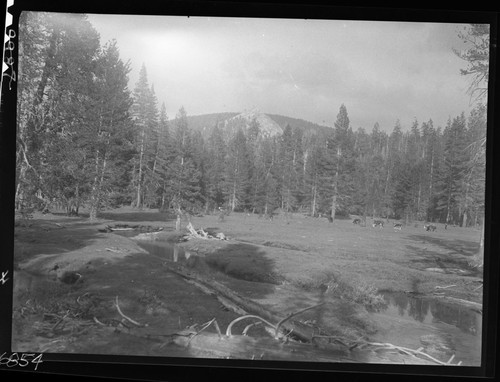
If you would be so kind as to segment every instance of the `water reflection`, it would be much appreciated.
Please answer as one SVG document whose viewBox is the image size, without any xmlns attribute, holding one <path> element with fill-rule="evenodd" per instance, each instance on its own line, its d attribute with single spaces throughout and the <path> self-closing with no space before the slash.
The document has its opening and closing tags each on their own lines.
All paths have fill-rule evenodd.
<svg viewBox="0 0 500 382">
<path fill-rule="evenodd" d="M 480 334 L 481 330 L 481 315 L 469 309 L 458 306 L 453 306 L 440 301 L 418 298 L 401 293 L 384 293 L 383 296 L 388 305 L 385 310 L 390 310 L 396 308 L 399 316 L 408 316 L 421 323 L 444 323 L 455 326 L 464 332 L 474 335 Z"/>
<path fill-rule="evenodd" d="M 148 242 L 138 242 L 138 245 L 153 255 L 169 261 L 176 262 L 187 262 L 192 256 L 192 254 L 184 249 L 183 247 L 165 242 Z"/>
</svg>

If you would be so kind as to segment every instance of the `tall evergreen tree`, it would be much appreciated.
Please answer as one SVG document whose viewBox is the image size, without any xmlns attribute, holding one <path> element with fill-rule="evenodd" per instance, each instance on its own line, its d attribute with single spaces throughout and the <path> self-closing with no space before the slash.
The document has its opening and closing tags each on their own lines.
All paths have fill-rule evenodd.
<svg viewBox="0 0 500 382">
<path fill-rule="evenodd" d="M 169 188 L 171 189 L 172 195 L 170 203 L 172 208 L 177 212 L 177 223 L 176 228 L 179 229 L 180 221 L 182 216 L 186 215 L 189 220 L 189 215 L 201 208 L 200 202 L 201 198 L 200 191 L 200 173 L 194 161 L 194 153 L 191 134 L 188 126 L 187 115 L 185 108 L 181 106 L 174 122 L 174 130 L 172 136 L 172 146 L 173 154 L 169 169 L 170 176 L 169 181 Z"/>
<path fill-rule="evenodd" d="M 86 157 L 92 160 L 91 164 L 86 167 L 87 173 L 91 175 L 91 186 L 89 199 L 90 219 L 95 219 L 99 210 L 110 194 L 110 186 L 124 173 L 119 168 L 124 165 L 123 159 L 126 153 L 130 153 L 133 137 L 129 112 L 132 101 L 127 87 L 128 81 L 129 63 L 123 63 L 119 56 L 119 52 L 115 41 L 113 40 L 105 46 L 96 65 L 95 93 L 93 107 L 95 119 L 93 124 L 87 124 L 92 128 L 89 132 L 92 136 L 82 139 L 82 143 L 86 149 Z"/>
<path fill-rule="evenodd" d="M 79 137 L 92 116 L 92 102 L 96 60 L 99 53 L 99 36 L 85 15 L 57 15 L 26 13 L 26 18 L 21 20 L 20 31 L 24 34 L 20 48 L 26 58 L 21 66 L 23 77 L 20 83 L 18 151 L 18 180 L 16 194 L 19 203 L 40 204 L 56 198 L 64 202 L 67 208 L 75 210 L 88 194 L 88 180 L 85 170 L 85 155 L 83 150 L 77 146 Z M 34 37 L 39 31 L 41 36 Z"/>
<path fill-rule="evenodd" d="M 158 142 L 156 158 L 157 168 L 160 184 L 157 195 L 158 199 L 158 204 L 161 211 L 163 211 L 168 208 L 169 202 L 168 197 L 172 195 L 168 180 L 170 176 L 169 167 L 170 162 L 173 160 L 173 148 L 169 125 L 169 121 L 167 116 L 165 103 L 163 102 L 160 109 L 158 129 Z"/>
<path fill-rule="evenodd" d="M 208 161 L 207 166 L 208 181 L 207 188 L 207 195 L 211 208 L 223 207 L 224 201 L 224 190 L 225 168 L 225 161 L 227 150 L 225 142 L 221 131 L 217 123 L 216 123 L 208 140 L 208 152 L 211 159 Z"/>
<path fill-rule="evenodd" d="M 447 222 L 453 222 L 458 224 L 463 211 L 459 204 L 459 200 L 463 189 L 463 179 L 465 172 L 467 160 L 467 153 L 466 148 L 467 144 L 466 137 L 466 124 L 465 117 L 462 112 L 462 115 L 449 121 L 443 133 L 444 143 L 444 160 L 440 180 L 437 185 L 438 189 L 437 209 L 441 214 L 441 219 Z"/>
<path fill-rule="evenodd" d="M 332 222 L 335 218 L 335 214 L 339 211 L 346 212 L 351 202 L 350 194 L 352 196 L 353 189 L 352 174 L 354 169 L 353 154 L 354 141 L 346 106 L 342 104 L 339 110 L 335 124 L 335 128 L 334 133 L 330 135 L 327 146 L 328 152 L 328 160 L 325 164 L 328 168 L 331 175 L 331 199 L 330 218 Z"/>
<path fill-rule="evenodd" d="M 158 114 L 154 89 L 149 86 L 146 67 L 143 63 L 140 71 L 138 81 L 134 90 L 134 102 L 132 106 L 132 115 L 137 131 L 137 137 L 136 144 L 138 154 L 135 163 L 134 181 L 135 185 L 135 198 L 134 205 L 139 208 L 143 206 L 145 196 L 147 192 L 146 185 L 154 188 L 157 182 L 152 181 L 153 178 L 152 173 L 157 146 L 157 122 Z"/>
<path fill-rule="evenodd" d="M 242 130 L 239 128 L 233 138 L 229 141 L 227 150 L 225 178 L 225 194 L 228 206 L 232 211 L 246 207 L 250 197 L 249 188 L 249 174 L 250 168 L 249 155 L 245 136 Z"/>
</svg>

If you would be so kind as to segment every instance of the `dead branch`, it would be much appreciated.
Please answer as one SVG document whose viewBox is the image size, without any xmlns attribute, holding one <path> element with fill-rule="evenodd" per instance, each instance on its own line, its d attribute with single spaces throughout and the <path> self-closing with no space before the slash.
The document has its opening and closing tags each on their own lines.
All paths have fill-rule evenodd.
<svg viewBox="0 0 500 382">
<path fill-rule="evenodd" d="M 238 314 L 253 314 L 263 318 L 270 322 L 279 322 L 283 317 L 271 311 L 251 300 L 243 297 L 222 284 L 214 280 L 207 280 L 195 273 L 189 273 L 179 268 L 170 267 L 167 263 L 163 265 L 168 267 L 169 271 L 176 274 L 189 282 L 194 282 L 194 285 L 200 285 L 205 293 L 212 295 L 216 295 L 220 301 L 225 302 L 224 305 L 232 309 L 238 307 Z M 304 342 L 311 342 L 310 334 L 293 324 L 286 322 L 282 324 L 288 332 L 293 330 L 293 337 Z M 220 300 L 219 297 L 225 298 Z M 226 305 L 228 302 L 232 303 Z M 274 324 L 272 327 L 275 328 Z"/>
<path fill-rule="evenodd" d="M 250 328 L 254 326 L 262 325 L 262 321 L 257 321 L 259 322 L 252 323 L 246 326 L 243 331 L 242 334 L 246 336 Z"/>
<path fill-rule="evenodd" d="M 206 329 L 211 325 L 214 324 L 215 328 L 216 328 L 219 339 L 222 339 L 222 334 L 219 327 L 217 322 L 215 318 L 213 318 L 213 319 L 204 324 L 202 328 L 194 333 L 190 338 L 188 341 L 186 346 L 189 346 L 190 343 L 193 339 L 195 337 Z"/>
<path fill-rule="evenodd" d="M 125 315 L 121 310 L 118 303 L 118 296 L 116 296 L 115 305 L 119 314 L 127 321 L 131 323 L 136 326 L 141 327 L 145 327 L 148 325 L 146 324 L 141 324 L 138 322 Z"/>
<path fill-rule="evenodd" d="M 192 236 L 199 238 L 203 238 L 202 236 L 197 233 L 193 226 L 191 222 L 189 222 L 189 223 L 186 227 Z"/>
<path fill-rule="evenodd" d="M 284 323 L 293 317 L 298 315 L 304 312 L 321 306 L 327 303 L 324 302 L 304 309 L 303 309 L 291 314 L 287 317 L 283 319 L 276 325 L 275 334 L 275 338 L 279 337 L 278 336 L 279 329 L 282 325 Z"/>
<path fill-rule="evenodd" d="M 276 326 L 271 323 L 263 318 L 256 315 L 247 315 L 236 318 L 232 321 L 228 326 L 226 330 L 226 336 L 232 336 L 231 329 L 234 324 L 240 321 L 251 318 L 256 319 L 261 321 L 265 324 L 276 330 Z"/>
<path fill-rule="evenodd" d="M 405 354 L 415 356 L 419 355 L 424 357 L 440 365 L 451 365 L 451 361 L 454 359 L 454 355 L 446 362 L 441 361 L 424 352 L 420 348 L 416 350 L 394 345 L 390 343 L 361 342 L 365 345 L 377 347 L 373 351 L 380 350 L 395 350 Z M 461 365 L 461 360 L 460 362 L 455 365 Z"/>
<path fill-rule="evenodd" d="M 227 240 L 226 236 L 222 233 L 223 232 L 218 233 L 214 236 L 211 235 L 202 228 L 198 230 L 195 229 L 191 222 L 189 222 L 189 223 L 186 227 L 189 232 L 189 236 L 191 237 L 203 239 L 210 239 Z"/>
<path fill-rule="evenodd" d="M 103 326 L 107 326 L 107 325 L 98 320 L 96 317 L 93 317 L 94 322 L 95 322 L 100 325 Z"/>
<path fill-rule="evenodd" d="M 453 285 L 443 286 L 435 286 L 435 289 L 447 289 L 452 287 L 456 287 L 456 286 L 454 283 Z"/>
<path fill-rule="evenodd" d="M 461 304 L 466 305 L 471 308 L 474 308 L 482 311 L 482 304 L 467 300 L 457 298 L 446 296 L 434 296 L 438 298 L 444 298 L 442 299 L 446 300 L 450 302 L 453 302 Z"/>
<path fill-rule="evenodd" d="M 122 253 L 122 250 L 115 248 L 105 248 L 105 250 L 116 253 Z"/>
</svg>

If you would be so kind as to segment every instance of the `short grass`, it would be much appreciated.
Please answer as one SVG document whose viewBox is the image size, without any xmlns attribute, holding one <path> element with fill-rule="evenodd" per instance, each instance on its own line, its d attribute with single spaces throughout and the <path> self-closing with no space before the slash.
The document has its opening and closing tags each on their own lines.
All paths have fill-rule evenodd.
<svg viewBox="0 0 500 382">
<path fill-rule="evenodd" d="M 475 229 L 439 226 L 436 232 L 426 232 L 421 224 L 404 227 L 401 231 L 392 230 L 392 221 L 384 229 L 353 225 L 350 220 L 340 220 L 330 223 L 325 219 L 308 217 L 297 214 L 287 220 L 278 216 L 272 221 L 260 219 L 255 215 L 232 213 L 221 222 L 218 217 L 209 215 L 191 219 L 196 228 L 211 228 L 225 233 L 231 240 L 231 247 L 208 256 L 208 261 L 217 267 L 235 275 L 241 274 L 246 279 L 272 275 L 272 280 L 289 282 L 296 285 L 308 286 L 324 284 L 325 275 L 337 275 L 333 278 L 341 283 L 354 285 L 354 290 L 365 291 L 368 297 L 376 290 L 407 291 L 425 293 L 435 291 L 433 287 L 456 284 L 455 291 L 460 297 L 480 301 L 482 291 L 459 290 L 470 281 L 482 277 L 467 265 L 477 252 L 481 232 Z M 448 271 L 458 269 L 469 271 L 469 276 L 458 275 Z M 432 272 L 428 269 L 441 270 L 445 273 Z"/>
</svg>

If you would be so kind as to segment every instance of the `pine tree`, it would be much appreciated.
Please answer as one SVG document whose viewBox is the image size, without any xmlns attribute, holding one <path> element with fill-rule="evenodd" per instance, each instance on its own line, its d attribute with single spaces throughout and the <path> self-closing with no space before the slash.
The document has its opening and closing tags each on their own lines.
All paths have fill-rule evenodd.
<svg viewBox="0 0 500 382">
<path fill-rule="evenodd" d="M 120 177 L 124 175 L 119 167 L 125 166 L 132 148 L 133 135 L 129 111 L 132 101 L 127 87 L 128 81 L 129 63 L 122 63 L 116 43 L 114 40 L 105 46 L 96 65 L 95 93 L 93 106 L 94 124 L 87 124 L 91 127 L 89 139 L 81 139 L 86 151 L 86 158 L 91 161 L 87 167 L 87 173 L 91 175 L 91 186 L 89 198 L 90 220 L 95 219 L 99 210 L 110 195 L 112 184 L 121 181 Z"/>
<path fill-rule="evenodd" d="M 174 122 L 174 130 L 172 136 L 172 159 L 169 165 L 169 187 L 172 193 L 170 204 L 177 214 L 177 219 L 176 230 L 180 229 L 180 223 L 182 216 L 187 216 L 189 221 L 190 215 L 200 208 L 200 202 L 201 198 L 200 191 L 200 173 L 195 164 L 193 157 L 193 148 L 191 136 L 187 121 L 187 114 L 184 108 L 181 106 Z"/>
<path fill-rule="evenodd" d="M 277 143 L 275 138 L 263 138 L 255 154 L 254 175 L 252 179 L 251 198 L 251 208 L 260 215 L 267 215 L 273 211 L 279 204 L 279 193 L 278 184 L 279 170 L 277 154 Z"/>
<path fill-rule="evenodd" d="M 27 13 L 19 28 L 24 34 L 20 48 L 26 58 L 21 65 L 23 77 L 20 83 L 18 153 L 18 180 L 16 192 L 18 203 L 40 204 L 42 202 L 47 206 L 50 200 L 57 199 L 65 202 L 68 212 L 72 210 L 77 212 L 79 206 L 88 195 L 89 179 L 85 170 L 85 150 L 79 146 L 79 141 L 92 117 L 93 90 L 95 73 L 95 67 L 99 51 L 99 35 L 88 21 L 86 15 L 58 15 Z"/>
<path fill-rule="evenodd" d="M 327 211 L 328 207 L 324 205 L 329 195 L 332 180 L 331 175 L 331 169 L 329 165 L 329 160 L 327 148 L 327 141 L 323 135 L 316 135 L 307 140 L 304 150 L 304 187 L 305 201 L 309 206 L 309 211 L 311 216 L 317 216 L 321 209 Z"/>
<path fill-rule="evenodd" d="M 149 96 L 150 99 L 148 104 L 147 121 L 148 138 L 146 144 L 146 163 L 144 177 L 144 205 L 151 207 L 158 207 L 159 200 L 158 200 L 157 196 L 161 187 L 161 181 L 159 173 L 158 158 L 160 148 L 159 143 L 159 130 L 157 100 L 153 85 L 151 85 Z"/>
<path fill-rule="evenodd" d="M 440 180 L 437 185 L 437 209 L 441 214 L 441 219 L 448 223 L 451 222 L 458 223 L 463 212 L 459 200 L 463 191 L 465 170 L 467 161 L 467 153 L 466 148 L 467 144 L 466 137 L 466 124 L 465 117 L 462 112 L 462 115 L 453 119 L 453 121 L 449 120 L 448 124 L 443 133 L 444 145 L 444 157 L 443 166 L 439 175 Z"/>
<path fill-rule="evenodd" d="M 146 67 L 143 63 L 139 75 L 139 79 L 134 90 L 134 102 L 132 108 L 132 115 L 137 131 L 137 137 L 136 144 L 138 153 L 135 164 L 135 172 L 134 176 L 135 190 L 135 200 L 134 205 L 138 208 L 142 208 L 145 201 L 145 195 L 151 196 L 151 192 L 148 192 L 147 187 L 152 188 L 154 194 L 154 188 L 158 186 L 158 180 L 154 178 L 153 169 L 157 148 L 157 132 L 158 114 L 156 102 L 156 97 L 154 93 L 154 88 L 149 86 Z"/>
<path fill-rule="evenodd" d="M 250 193 L 249 186 L 249 176 L 250 164 L 248 155 L 248 151 L 245 134 L 240 128 L 228 143 L 225 171 L 225 196 L 230 210 L 243 209 L 247 207 L 249 200 Z"/>
<path fill-rule="evenodd" d="M 350 195 L 352 195 L 354 189 L 352 179 L 352 174 L 354 170 L 353 151 L 354 143 L 353 136 L 346 107 L 342 104 L 339 111 L 335 125 L 334 133 L 329 137 L 327 146 L 328 152 L 328 158 L 325 164 L 331 173 L 331 198 L 330 221 L 335 220 L 335 214 L 340 211 L 346 213 L 352 201 Z"/>
<path fill-rule="evenodd" d="M 295 203 L 293 192 L 293 182 L 295 177 L 294 172 L 295 168 L 294 163 L 294 159 L 296 155 L 292 138 L 292 128 L 287 124 L 279 140 L 279 159 L 280 174 L 281 208 L 287 212 L 291 211 Z"/>
<path fill-rule="evenodd" d="M 222 133 L 217 123 L 216 123 L 208 140 L 208 153 L 211 159 L 207 162 L 207 175 L 208 179 L 207 190 L 207 196 L 209 201 L 209 205 L 214 209 L 218 207 L 222 207 L 224 203 L 224 190 L 225 168 L 225 161 L 227 149 Z"/>
<path fill-rule="evenodd" d="M 479 220 L 484 218 L 485 198 L 486 167 L 485 142 L 482 138 L 486 136 L 486 107 L 479 103 L 471 112 L 467 122 L 467 141 L 469 142 L 467 147 L 468 161 L 466 165 L 464 181 L 464 193 L 461 199 L 463 206 L 462 226 L 468 225 L 470 219 L 470 224 L 474 226 L 479 225 Z"/>
<path fill-rule="evenodd" d="M 173 150 L 169 124 L 165 103 L 162 103 L 159 116 L 158 133 L 158 142 L 156 158 L 158 176 L 160 184 L 157 195 L 160 211 L 165 211 L 170 203 L 168 199 L 172 193 L 169 185 L 168 178 L 170 177 L 169 166 L 170 163 L 173 159 Z"/>
</svg>

